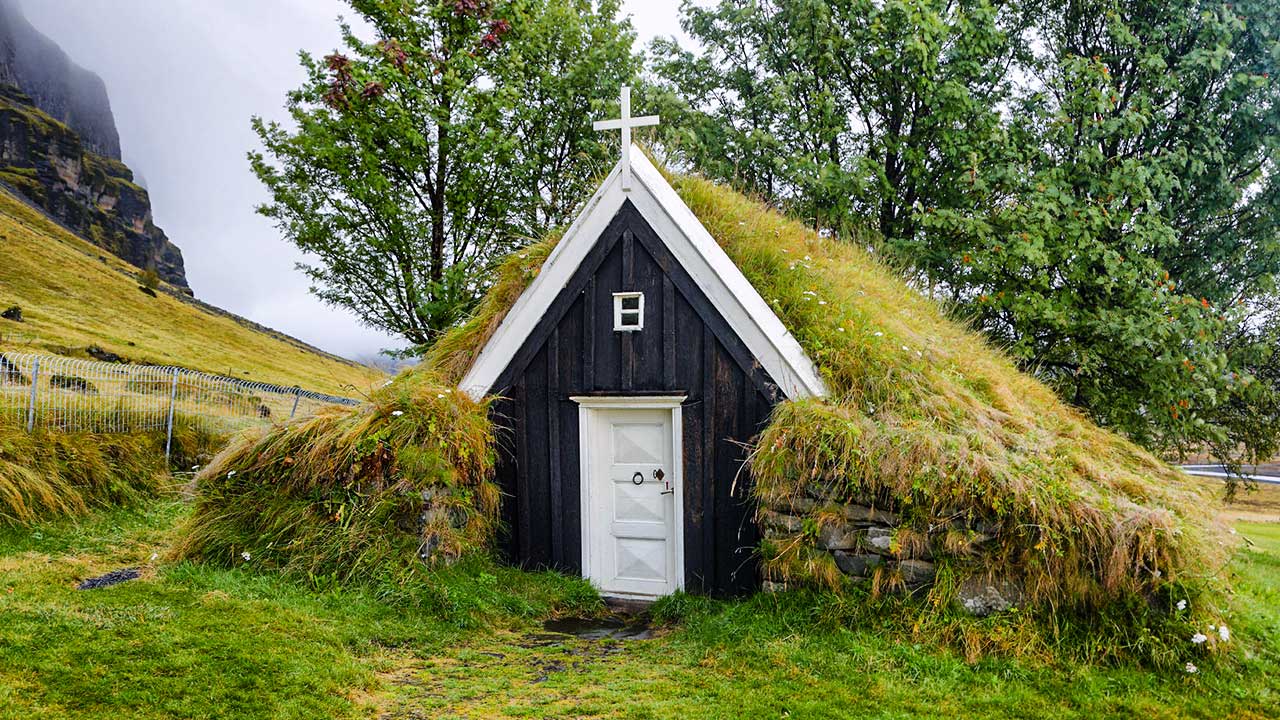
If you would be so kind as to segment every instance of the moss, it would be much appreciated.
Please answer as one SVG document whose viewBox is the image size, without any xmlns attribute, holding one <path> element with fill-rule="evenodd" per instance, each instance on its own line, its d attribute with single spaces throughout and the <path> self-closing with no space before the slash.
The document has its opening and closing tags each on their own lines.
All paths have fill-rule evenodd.
<svg viewBox="0 0 1280 720">
<path fill-rule="evenodd" d="M 18 190 L 25 196 L 37 204 L 43 205 L 47 198 L 47 191 L 43 184 L 38 180 L 35 169 L 10 166 L 0 169 L 0 180 L 12 186 Z"/>
<path fill-rule="evenodd" d="M 815 361 L 831 392 L 827 399 L 780 403 L 753 449 L 751 460 L 757 499 L 766 505 L 821 487 L 837 498 L 872 497 L 900 513 L 918 534 L 960 516 L 1003 529 L 1000 548 L 986 560 L 1024 581 L 1034 602 L 1087 610 L 1132 596 L 1152 597 L 1167 585 L 1212 576 L 1224 562 L 1225 534 L 1208 515 L 1208 498 L 1188 478 L 1121 437 L 1095 426 L 974 333 L 947 318 L 940 306 L 917 293 L 861 246 L 828 239 L 758 202 L 697 177 L 668 176 L 678 193 Z M 426 355 L 424 366 L 456 383 L 554 247 L 556 234 L 512 255 L 498 270 L 498 281 L 473 318 L 441 339 Z M 839 577 L 825 564 L 814 560 L 812 535 L 787 548 L 763 547 L 767 571 L 778 579 L 835 586 Z"/>
<path fill-rule="evenodd" d="M 426 373 L 405 374 L 373 395 L 370 403 L 358 408 L 331 408 L 311 418 L 241 435 L 196 477 L 196 509 L 173 553 L 178 557 L 198 558 L 224 564 L 238 564 L 246 551 L 261 564 L 306 579 L 321 577 L 346 582 L 372 576 L 408 583 L 418 576 L 422 559 L 453 559 L 489 545 L 496 527 L 500 493 L 489 477 L 493 461 L 493 439 L 485 405 L 472 402 L 466 395 L 443 386 Z"/>
</svg>

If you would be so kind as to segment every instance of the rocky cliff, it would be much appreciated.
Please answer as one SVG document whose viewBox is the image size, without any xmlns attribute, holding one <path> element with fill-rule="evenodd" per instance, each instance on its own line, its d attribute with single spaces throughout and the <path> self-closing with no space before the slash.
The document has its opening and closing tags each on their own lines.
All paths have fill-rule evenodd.
<svg viewBox="0 0 1280 720">
<path fill-rule="evenodd" d="M 163 280 L 189 293 L 181 252 L 153 222 L 148 192 L 134 181 L 133 172 L 121 162 L 119 140 L 102 79 L 72 63 L 61 49 L 27 22 L 12 0 L 0 0 L 0 178 L 72 231 L 139 268 L 154 271 Z"/>
<path fill-rule="evenodd" d="M 34 28 L 23 15 L 15 0 L 0 0 L 0 83 L 16 86 L 32 99 L 38 108 L 77 131 L 85 148 L 96 154 L 117 160 L 121 158 L 120 143 L 105 85 L 97 75 L 75 64 L 57 44 Z"/>
<path fill-rule="evenodd" d="M 122 162 L 87 151 L 76 133 L 34 106 L 30 98 L 11 85 L 0 85 L 0 181 L 6 182 L 70 230 L 141 269 L 152 269 L 165 281 L 186 290 L 187 286 L 181 252 L 152 221 L 148 192 L 133 182 L 132 172 Z"/>
</svg>

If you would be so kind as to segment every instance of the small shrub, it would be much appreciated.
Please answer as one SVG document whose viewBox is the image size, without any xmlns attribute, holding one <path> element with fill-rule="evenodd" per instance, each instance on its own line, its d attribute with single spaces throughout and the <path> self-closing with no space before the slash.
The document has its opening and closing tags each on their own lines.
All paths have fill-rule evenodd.
<svg viewBox="0 0 1280 720">
<path fill-rule="evenodd" d="M 153 269 L 145 269 L 136 274 L 136 278 L 140 288 L 145 290 L 149 290 L 153 296 L 155 291 L 159 289 L 161 280 L 157 272 Z"/>
</svg>

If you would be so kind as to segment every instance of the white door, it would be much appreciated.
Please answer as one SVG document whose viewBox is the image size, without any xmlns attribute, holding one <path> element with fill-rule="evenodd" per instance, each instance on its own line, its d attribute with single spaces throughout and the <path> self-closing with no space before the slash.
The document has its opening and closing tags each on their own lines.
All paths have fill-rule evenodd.
<svg viewBox="0 0 1280 720">
<path fill-rule="evenodd" d="M 584 520 L 584 557 L 586 574 L 604 595 L 654 597 L 670 594 L 681 586 L 682 569 L 678 563 L 677 530 L 679 500 L 678 471 L 673 462 L 679 441 L 673 433 L 677 408 L 593 408 L 584 412 L 584 442 L 587 498 Z"/>
</svg>

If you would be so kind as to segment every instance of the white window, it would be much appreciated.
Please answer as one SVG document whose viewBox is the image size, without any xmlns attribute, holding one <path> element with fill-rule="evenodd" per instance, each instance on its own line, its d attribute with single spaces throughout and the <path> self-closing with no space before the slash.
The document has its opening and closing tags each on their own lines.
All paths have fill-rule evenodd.
<svg viewBox="0 0 1280 720">
<path fill-rule="evenodd" d="M 637 331 L 643 329 L 644 303 L 644 297 L 642 292 L 622 292 L 613 294 L 614 308 L 614 330 L 626 332 Z"/>
</svg>

